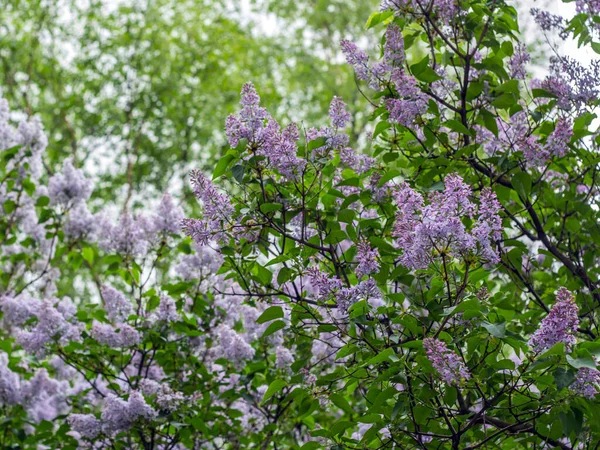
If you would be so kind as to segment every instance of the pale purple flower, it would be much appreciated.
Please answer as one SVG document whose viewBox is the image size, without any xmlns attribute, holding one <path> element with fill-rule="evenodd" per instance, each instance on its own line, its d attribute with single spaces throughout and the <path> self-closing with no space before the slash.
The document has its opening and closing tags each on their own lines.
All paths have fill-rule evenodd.
<svg viewBox="0 0 600 450">
<path fill-rule="evenodd" d="M 360 49 L 352 42 L 348 40 L 341 40 L 341 48 L 346 58 L 347 63 L 353 67 L 356 73 L 358 79 L 366 81 L 370 80 L 371 76 L 371 71 L 368 64 L 369 59 L 366 53 Z"/>
<path fill-rule="evenodd" d="M 567 153 L 569 143 L 573 135 L 573 129 L 571 123 L 566 119 L 559 119 L 557 122 L 553 131 L 548 137 L 546 144 L 546 149 L 551 156 L 562 157 Z"/>
<path fill-rule="evenodd" d="M 470 379 L 470 373 L 458 355 L 449 349 L 443 341 L 433 338 L 427 338 L 423 340 L 423 345 L 429 360 L 444 382 L 448 384 L 455 385 L 460 384 L 465 380 Z"/>
<path fill-rule="evenodd" d="M 92 325 L 91 332 L 92 338 L 99 342 L 112 348 L 123 348 L 135 346 L 140 343 L 141 339 L 140 333 L 129 325 L 127 324 L 121 324 L 115 327 L 113 325 L 94 321 Z"/>
<path fill-rule="evenodd" d="M 386 40 L 384 47 L 384 60 L 391 66 L 399 66 L 403 65 L 405 58 L 404 41 L 401 29 L 396 24 L 392 22 L 387 27 L 385 36 Z"/>
<path fill-rule="evenodd" d="M 120 216 L 118 223 L 114 224 L 109 221 L 105 218 L 100 218 L 100 222 L 104 222 L 100 225 L 100 240 L 99 245 L 105 252 L 117 253 L 130 256 L 139 256 L 145 254 L 149 247 L 148 237 L 145 220 L 139 217 L 135 219 L 131 214 L 125 213 Z"/>
<path fill-rule="evenodd" d="M 180 230 L 181 220 L 185 217 L 182 208 L 175 204 L 173 199 L 170 195 L 165 194 L 157 208 L 156 212 L 152 217 L 153 232 L 160 233 L 177 234 Z"/>
<path fill-rule="evenodd" d="M 86 237 L 93 239 L 95 236 L 98 229 L 98 219 L 90 213 L 87 206 L 84 202 L 80 202 L 70 209 L 68 217 L 63 228 L 65 236 L 75 239 L 79 239 Z"/>
<path fill-rule="evenodd" d="M 194 170 L 190 175 L 195 196 L 202 202 L 203 208 L 203 219 L 183 219 L 182 224 L 184 232 L 201 245 L 206 245 L 211 238 L 218 240 L 225 239 L 224 229 L 235 219 L 234 208 L 229 197 L 225 194 L 220 193 L 212 182 L 200 171 Z"/>
<path fill-rule="evenodd" d="M 295 360 L 294 356 L 290 350 L 285 347 L 280 345 L 276 349 L 276 359 L 275 366 L 279 369 L 289 369 L 291 365 Z"/>
<path fill-rule="evenodd" d="M 71 427 L 72 430 L 77 432 L 81 437 L 85 438 L 92 439 L 99 435 L 101 431 L 102 427 L 101 421 L 91 414 L 71 414 L 67 417 L 67 421 Z"/>
<path fill-rule="evenodd" d="M 404 251 L 399 261 L 407 267 L 415 269 L 424 269 L 435 259 L 444 255 L 453 257 L 462 256 L 468 253 L 474 253 L 489 261 L 497 261 L 497 256 L 491 246 L 491 240 L 500 238 L 501 222 L 498 215 L 499 207 L 494 194 L 484 190 L 479 210 L 469 198 L 473 195 L 470 188 L 456 173 L 446 176 L 444 191 L 435 192 L 430 195 L 429 204 L 425 204 L 423 197 L 403 182 L 395 192 L 395 202 L 398 208 L 393 234 L 399 247 Z M 464 217 L 476 218 L 479 213 L 479 219 L 470 233 L 462 221 Z"/>
<path fill-rule="evenodd" d="M 156 316 L 157 320 L 167 322 L 167 323 L 176 321 L 180 320 L 180 316 L 177 310 L 176 302 L 170 297 L 166 295 L 162 295 L 160 298 L 160 302 Z"/>
<path fill-rule="evenodd" d="M 15 405 L 20 403 L 22 398 L 21 387 L 21 380 L 18 374 L 9 369 L 9 361 L 8 356 L 5 352 L 0 352 L 0 403 L 10 405 Z"/>
<path fill-rule="evenodd" d="M 373 250 L 368 242 L 363 240 L 357 244 L 357 252 L 356 259 L 358 263 L 355 271 L 357 278 L 361 279 L 363 277 L 379 271 L 380 266 L 377 260 L 379 255 L 377 249 Z"/>
<path fill-rule="evenodd" d="M 217 354 L 231 362 L 236 368 L 242 368 L 247 360 L 254 358 L 255 350 L 245 341 L 241 335 L 227 325 L 221 324 L 216 328 L 216 336 L 218 337 L 219 345 Z"/>
<path fill-rule="evenodd" d="M 131 302 L 123 293 L 112 287 L 104 284 L 101 289 L 101 293 L 107 315 L 110 320 L 114 322 L 121 322 L 127 319 L 133 312 L 133 306 Z"/>
<path fill-rule="evenodd" d="M 335 96 L 331 102 L 329 112 L 329 116 L 331 120 L 331 126 L 336 129 L 340 129 L 345 128 L 347 123 L 351 121 L 351 117 L 350 113 L 346 109 L 346 105 L 341 98 Z"/>
<path fill-rule="evenodd" d="M 526 76 L 526 66 L 531 60 L 529 55 L 524 44 L 518 43 L 515 48 L 513 56 L 512 56 L 509 61 L 510 77 L 520 80 L 524 80 Z"/>
<path fill-rule="evenodd" d="M 599 391 L 598 387 L 600 384 L 600 371 L 585 367 L 583 367 L 578 369 L 573 383 L 570 388 L 577 394 L 585 397 L 589 399 L 594 399 L 596 395 Z"/>
<path fill-rule="evenodd" d="M 568 352 L 576 342 L 575 334 L 579 325 L 578 310 L 573 294 L 562 286 L 558 291 L 556 296 L 557 300 L 549 313 L 541 322 L 539 327 L 530 338 L 529 344 L 537 354 L 550 348 L 557 343 L 563 342 Z"/>
<path fill-rule="evenodd" d="M 157 416 L 157 412 L 150 406 L 145 401 L 142 395 L 138 391 L 134 391 L 129 394 L 129 399 L 126 401 L 112 394 L 107 395 L 104 401 L 104 405 L 101 417 L 103 431 L 107 434 L 111 435 L 119 432 L 129 430 L 136 420 L 152 420 Z"/>
<path fill-rule="evenodd" d="M 70 159 L 66 159 L 63 164 L 62 172 L 58 173 L 51 177 L 48 183 L 48 193 L 52 204 L 56 205 L 69 206 L 78 202 L 85 201 L 90 197 L 92 190 L 92 184 L 85 177 L 80 169 L 76 169 Z"/>
<path fill-rule="evenodd" d="M 307 269 L 306 273 L 308 276 L 312 286 L 316 291 L 318 299 L 322 299 L 328 297 L 334 291 L 342 287 L 341 279 L 332 277 L 328 274 L 322 271 L 315 265 Z"/>
<path fill-rule="evenodd" d="M 561 16 L 549 13 L 548 11 L 544 11 L 537 8 L 533 8 L 529 11 L 534 18 L 534 21 L 538 24 L 543 31 L 550 31 L 554 29 L 559 29 L 559 36 L 564 40 L 568 35 L 565 31 L 565 19 Z"/>
</svg>

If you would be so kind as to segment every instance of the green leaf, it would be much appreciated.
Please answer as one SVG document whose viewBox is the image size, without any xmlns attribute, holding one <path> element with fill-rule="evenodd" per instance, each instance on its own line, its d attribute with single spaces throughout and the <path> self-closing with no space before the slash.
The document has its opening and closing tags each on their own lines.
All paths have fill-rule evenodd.
<svg viewBox="0 0 600 450">
<path fill-rule="evenodd" d="M 459 121 L 457 120 L 449 120 L 445 122 L 442 125 L 448 128 L 453 131 L 464 134 L 468 135 L 472 135 L 473 133 Z"/>
<path fill-rule="evenodd" d="M 488 322 L 482 322 L 482 326 L 493 336 L 497 338 L 501 338 L 505 337 L 506 333 L 505 332 L 505 323 L 498 323 L 492 324 Z"/>
<path fill-rule="evenodd" d="M 263 405 L 272 397 L 283 390 L 283 388 L 287 386 L 287 382 L 283 380 L 279 379 L 275 379 L 275 380 L 271 382 L 261 401 L 261 405 Z"/>
<path fill-rule="evenodd" d="M 94 258 L 94 253 L 93 249 L 89 247 L 85 247 L 82 251 L 82 256 L 85 261 L 87 261 L 90 266 L 93 264 Z"/>
<path fill-rule="evenodd" d="M 276 319 L 285 317 L 284 316 L 283 310 L 281 306 L 271 306 L 264 311 L 258 318 L 256 322 L 260 324 Z"/>
<path fill-rule="evenodd" d="M 529 174 L 525 172 L 519 172 L 512 176 L 512 183 L 515 189 L 519 195 L 522 199 L 527 199 L 531 192 L 532 186 L 532 182 L 531 178 Z"/>
<path fill-rule="evenodd" d="M 281 320 L 275 320 L 277 321 L 271 323 L 264 332 L 262 337 L 264 338 L 269 336 L 274 333 L 283 328 L 286 326 L 285 322 Z"/>
<path fill-rule="evenodd" d="M 573 358 L 567 354 L 566 358 L 567 362 L 573 367 L 578 369 L 584 367 L 592 369 L 596 369 L 596 366 L 594 360 L 591 356 L 586 356 L 575 358 Z"/>
<path fill-rule="evenodd" d="M 228 153 L 220 159 L 215 168 L 213 171 L 212 179 L 214 180 L 226 172 L 226 171 L 234 157 L 233 155 Z"/>
<path fill-rule="evenodd" d="M 558 389 L 561 390 L 571 384 L 575 377 L 574 372 L 570 370 L 567 370 L 563 368 L 559 368 L 553 373 L 555 383 Z"/>
<path fill-rule="evenodd" d="M 378 24 L 383 22 L 393 15 L 393 11 L 384 11 L 382 12 L 378 12 L 372 13 L 368 20 L 367 21 L 365 27 L 366 29 L 370 29 Z"/>
<path fill-rule="evenodd" d="M 282 205 L 278 203 L 264 203 L 259 206 L 261 212 L 266 213 L 280 210 L 282 209 Z"/>
<path fill-rule="evenodd" d="M 351 416 L 354 412 L 352 408 L 348 402 L 345 397 L 340 394 L 336 393 L 332 393 L 329 397 L 333 404 L 337 406 L 341 409 L 347 414 Z"/>
<path fill-rule="evenodd" d="M 378 122 L 373 133 L 373 137 L 372 138 L 373 140 L 377 138 L 380 134 L 391 127 L 390 123 L 386 121 L 381 121 L 379 122 Z"/>
</svg>

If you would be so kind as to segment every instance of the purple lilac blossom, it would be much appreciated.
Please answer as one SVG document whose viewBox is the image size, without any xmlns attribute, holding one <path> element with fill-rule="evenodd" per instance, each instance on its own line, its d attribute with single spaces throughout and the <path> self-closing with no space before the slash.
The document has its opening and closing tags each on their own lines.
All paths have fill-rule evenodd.
<svg viewBox="0 0 600 450">
<path fill-rule="evenodd" d="M 357 278 L 361 279 L 365 276 L 378 272 L 380 267 L 377 259 L 379 255 L 377 249 L 373 250 L 368 242 L 369 241 L 362 241 L 357 244 L 357 252 L 356 259 L 358 263 L 355 271 Z"/>
<path fill-rule="evenodd" d="M 63 228 L 65 236 L 75 239 L 79 239 L 84 237 L 88 237 L 92 240 L 94 239 L 98 228 L 97 218 L 90 213 L 86 204 L 82 202 L 80 202 L 70 209 L 68 217 Z"/>
<path fill-rule="evenodd" d="M 73 431 L 77 432 L 81 437 L 89 439 L 93 439 L 101 433 L 102 426 L 101 421 L 91 414 L 72 414 L 68 416 L 67 420 Z"/>
<path fill-rule="evenodd" d="M 153 232 L 159 233 L 178 234 L 180 230 L 180 225 L 184 215 L 182 208 L 176 205 L 171 195 L 165 194 L 157 208 L 156 212 L 152 217 Z"/>
<path fill-rule="evenodd" d="M 497 214 L 499 207 L 493 194 L 488 192 L 483 197 L 479 221 L 472 233 L 468 232 L 462 221 L 463 217 L 475 218 L 478 208 L 468 199 L 473 195 L 470 188 L 456 173 L 446 176 L 444 191 L 431 194 L 427 206 L 420 194 L 416 193 L 408 184 L 402 183 L 395 192 L 395 202 L 398 207 L 393 235 L 396 239 L 398 246 L 404 251 L 399 261 L 407 267 L 415 269 L 425 269 L 435 257 L 444 255 L 459 256 L 465 253 L 476 252 L 478 245 L 480 250 L 479 255 L 486 260 L 498 260 L 491 246 L 491 239 L 498 237 L 501 230 L 499 218 Z"/>
<path fill-rule="evenodd" d="M 345 128 L 347 123 L 351 122 L 351 117 L 349 113 L 346 109 L 346 105 L 341 98 L 335 96 L 332 101 L 330 105 L 329 114 L 331 121 L 331 126 L 336 129 L 341 129 Z"/>
<path fill-rule="evenodd" d="M 241 335 L 227 325 L 222 324 L 217 327 L 216 332 L 219 342 L 219 348 L 218 353 L 233 364 L 235 367 L 240 368 L 244 366 L 246 361 L 254 358 L 255 350 L 245 341 Z"/>
<path fill-rule="evenodd" d="M 556 297 L 557 301 L 553 306 L 549 313 L 541 322 L 539 327 L 530 338 L 529 344 L 537 354 L 550 348 L 557 343 L 563 342 L 568 352 L 576 342 L 575 334 L 579 323 L 578 310 L 573 294 L 562 286 L 558 291 Z"/>
<path fill-rule="evenodd" d="M 92 191 L 92 184 L 85 177 L 80 169 L 76 169 L 69 158 L 64 161 L 62 172 L 58 173 L 51 177 L 48 183 L 48 194 L 52 205 L 61 205 L 65 207 L 70 206 L 78 202 L 83 202 L 89 199 Z"/>
<path fill-rule="evenodd" d="M 448 349 L 444 342 L 434 338 L 427 338 L 423 340 L 423 345 L 429 360 L 444 382 L 453 385 L 459 384 L 470 378 L 470 374 L 467 368 L 457 354 Z"/>
<path fill-rule="evenodd" d="M 114 322 L 121 322 L 127 319 L 129 315 L 133 313 L 133 306 L 131 302 L 123 293 L 112 287 L 106 285 L 101 287 L 101 293 L 107 315 L 110 320 Z"/>
<path fill-rule="evenodd" d="M 91 332 L 92 338 L 99 342 L 112 348 L 122 348 L 135 346 L 140 343 L 141 337 L 138 331 L 127 324 L 121 324 L 115 327 L 113 325 L 94 321 L 92 325 Z"/>
<path fill-rule="evenodd" d="M 589 399 L 594 399 L 599 392 L 598 387 L 600 384 L 600 371 L 591 368 L 583 367 L 579 368 L 575 376 L 575 380 L 571 386 L 571 390 L 577 394 L 585 397 Z"/>
<path fill-rule="evenodd" d="M 514 55 L 509 59 L 510 77 L 520 80 L 524 80 L 527 74 L 526 71 L 526 66 L 531 60 L 529 55 L 524 44 L 518 43 L 514 51 Z"/>
<path fill-rule="evenodd" d="M 327 297 L 333 293 L 336 290 L 342 288 L 342 282 L 338 277 L 334 278 L 322 271 L 317 266 L 313 266 L 307 269 L 306 273 L 311 283 L 312 287 L 316 290 L 317 298 L 322 299 Z"/>
<path fill-rule="evenodd" d="M 234 218 L 234 208 L 229 197 L 219 192 L 213 183 L 199 171 L 192 171 L 190 175 L 192 184 L 196 198 L 202 201 L 204 218 L 202 220 L 194 219 L 183 219 L 182 224 L 184 232 L 200 245 L 206 245 L 211 238 L 218 240 L 226 239 L 223 231 Z"/>
</svg>

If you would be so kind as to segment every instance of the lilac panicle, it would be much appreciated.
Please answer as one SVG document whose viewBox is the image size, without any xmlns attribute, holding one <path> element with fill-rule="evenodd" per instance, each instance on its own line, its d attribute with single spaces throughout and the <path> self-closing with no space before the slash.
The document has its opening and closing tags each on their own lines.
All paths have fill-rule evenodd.
<svg viewBox="0 0 600 450">
<path fill-rule="evenodd" d="M 448 384 L 457 385 L 470 378 L 470 374 L 467 368 L 457 354 L 448 349 L 444 342 L 434 338 L 427 338 L 423 340 L 423 345 L 429 360 L 440 375 L 443 381 Z"/>
<path fill-rule="evenodd" d="M 336 129 L 340 129 L 345 128 L 347 123 L 351 121 L 351 117 L 349 113 L 346 109 L 346 105 L 341 98 L 335 96 L 331 102 L 329 112 L 329 116 L 331 120 L 331 126 Z"/>
<path fill-rule="evenodd" d="M 578 369 L 575 378 L 575 380 L 571 386 L 571 390 L 577 394 L 585 397 L 589 399 L 594 399 L 599 392 L 598 387 L 600 384 L 600 371 L 591 368 L 583 367 Z"/>
<path fill-rule="evenodd" d="M 106 312 L 109 319 L 114 322 L 121 322 L 126 320 L 129 315 L 133 313 L 133 306 L 131 302 L 123 293 L 112 287 L 106 285 L 101 287 L 101 294 L 103 299 Z"/>
<path fill-rule="evenodd" d="M 379 255 L 377 249 L 373 250 L 367 241 L 362 241 L 357 244 L 357 253 L 356 257 L 358 264 L 355 272 L 358 279 L 379 271 L 379 264 L 377 260 Z"/>
<path fill-rule="evenodd" d="M 91 414 L 72 414 L 68 416 L 67 420 L 72 429 L 78 433 L 84 438 L 93 439 L 101 433 L 101 428 L 102 428 L 100 420 Z"/>
<path fill-rule="evenodd" d="M 404 42 L 402 31 L 394 22 L 388 25 L 386 32 L 386 40 L 384 48 L 384 60 L 391 66 L 401 66 L 404 62 L 405 59 Z"/>
<path fill-rule="evenodd" d="M 316 266 L 311 266 L 313 267 L 308 268 L 306 272 L 313 287 L 318 293 L 318 298 L 322 299 L 327 297 L 333 293 L 336 290 L 342 287 L 342 282 L 338 277 L 334 278 L 322 271 Z"/>
<path fill-rule="evenodd" d="M 539 327 L 530 338 L 529 344 L 537 354 L 550 348 L 554 345 L 560 342 L 564 342 L 568 352 L 576 342 L 575 334 L 579 323 L 578 310 L 573 294 L 562 286 L 558 291 L 556 296 L 557 301 L 553 306 L 550 312 L 542 321 Z"/>
<path fill-rule="evenodd" d="M 446 176 L 444 191 L 431 193 L 429 200 L 429 204 L 425 204 L 423 198 L 406 183 L 402 183 L 397 189 L 395 195 L 395 202 L 398 208 L 393 234 L 399 247 L 404 251 L 399 261 L 407 267 L 415 269 L 424 269 L 439 255 L 457 256 L 472 252 L 491 262 L 497 261 L 497 256 L 491 245 L 491 240 L 499 238 L 501 231 L 501 221 L 498 214 L 500 206 L 493 193 L 486 191 L 482 192 L 481 205 L 478 209 L 470 199 L 472 193 L 470 188 L 456 173 Z M 476 218 L 479 214 L 478 222 L 469 233 L 462 221 L 464 217 Z"/>
<path fill-rule="evenodd" d="M 369 58 L 365 52 L 357 47 L 354 43 L 348 40 L 342 40 L 341 45 L 342 51 L 346 58 L 347 63 L 353 67 L 356 73 L 358 79 L 366 81 L 370 80 L 371 76 L 371 72 L 368 63 Z"/>
<path fill-rule="evenodd" d="M 89 180 L 87 180 L 80 169 L 76 169 L 70 159 L 66 159 L 63 164 L 62 172 L 58 173 L 51 177 L 48 183 L 48 193 L 51 204 L 67 206 L 89 199 L 92 191 L 92 186 Z"/>
</svg>

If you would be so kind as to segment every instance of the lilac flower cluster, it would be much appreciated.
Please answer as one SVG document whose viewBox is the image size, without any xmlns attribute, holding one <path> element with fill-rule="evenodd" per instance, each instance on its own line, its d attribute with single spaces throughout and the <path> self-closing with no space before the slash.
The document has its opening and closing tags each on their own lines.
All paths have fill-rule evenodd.
<svg viewBox="0 0 600 450">
<path fill-rule="evenodd" d="M 133 306 L 127 297 L 123 293 L 112 287 L 104 285 L 101 289 L 101 293 L 104 303 L 104 307 L 107 313 L 109 320 L 121 322 L 126 320 L 129 315 L 133 313 Z"/>
<path fill-rule="evenodd" d="M 497 138 L 484 128 L 478 128 L 477 142 L 481 143 L 485 151 L 492 156 L 509 151 L 522 152 L 528 166 L 533 168 L 541 167 L 554 157 L 564 157 L 567 153 L 568 145 L 573 135 L 572 124 L 566 119 L 562 118 L 557 121 L 554 131 L 548 137 L 545 143 L 540 142 L 539 138 L 533 135 L 526 111 L 522 111 L 513 115 L 508 124 L 497 118 L 499 132 Z"/>
<path fill-rule="evenodd" d="M 433 16 L 446 25 L 453 21 L 458 17 L 459 11 L 456 0 L 435 0 L 431 1 L 419 0 L 382 0 L 380 6 L 380 11 L 392 10 L 398 15 L 402 15 L 411 14 L 417 16 L 422 16 L 426 14 L 429 17 Z"/>
<path fill-rule="evenodd" d="M 573 107 L 579 109 L 593 103 L 600 95 L 600 60 L 593 60 L 587 68 L 573 58 L 562 56 L 551 58 L 550 75 L 542 82 L 541 87 L 549 91 L 557 97 L 557 104 L 561 109 L 569 110 Z"/>
<path fill-rule="evenodd" d="M 351 306 L 359 301 L 366 300 L 374 309 L 384 305 L 382 294 L 377 285 L 374 279 L 370 278 L 354 286 L 341 288 L 335 294 L 335 298 L 338 310 L 341 314 L 346 314 L 348 310 Z"/>
<path fill-rule="evenodd" d="M 241 335 L 227 325 L 223 324 L 217 328 L 216 332 L 219 342 L 219 347 L 216 351 L 238 368 L 243 367 L 246 361 L 254 358 L 255 353 L 255 349 L 245 341 Z"/>
<path fill-rule="evenodd" d="M 266 157 L 274 168 L 285 178 L 293 179 L 306 167 L 306 161 L 297 157 L 297 142 L 299 138 L 298 129 L 295 124 L 291 124 L 281 130 L 279 125 L 264 108 L 260 106 L 260 98 L 251 82 L 245 84 L 242 89 L 241 102 L 242 108 L 238 116 L 230 115 L 226 121 L 226 133 L 231 147 L 237 147 L 241 139 L 247 139 L 249 156 L 257 155 Z"/>
<path fill-rule="evenodd" d="M 48 183 L 48 193 L 51 203 L 55 205 L 61 205 L 66 208 L 71 206 L 77 203 L 84 202 L 89 199 L 92 191 L 92 186 L 89 180 L 85 178 L 84 174 L 80 169 L 76 169 L 69 158 L 64 161 L 62 172 L 51 177 Z"/>
<path fill-rule="evenodd" d="M 184 230 L 193 240 L 202 245 L 206 245 L 212 238 L 218 241 L 225 239 L 226 235 L 224 231 L 234 226 L 232 221 L 235 219 L 235 211 L 233 206 L 229 197 L 219 192 L 213 183 L 199 171 L 192 171 L 190 176 L 195 196 L 202 201 L 204 218 L 202 220 L 194 219 L 185 219 L 182 221 Z"/>
<path fill-rule="evenodd" d="M 43 355 L 46 345 L 56 340 L 64 344 L 73 341 L 80 341 L 82 328 L 81 324 L 74 320 L 74 307 L 70 299 L 66 298 L 60 301 L 47 299 L 41 301 L 24 294 L 14 297 L 6 294 L 0 298 L 0 307 L 4 313 L 4 324 L 11 327 L 17 342 L 26 351 L 33 354 Z M 24 324 L 31 319 L 35 319 L 28 326 Z"/>
<path fill-rule="evenodd" d="M 598 387 L 600 384 L 600 371 L 582 366 L 576 373 L 575 380 L 571 386 L 571 390 L 577 394 L 585 397 L 589 399 L 594 399 L 596 395 L 600 392 Z"/>
<path fill-rule="evenodd" d="M 7 174 L 15 168 L 23 179 L 26 173 L 30 176 L 32 180 L 38 180 L 42 173 L 42 161 L 41 157 L 47 146 L 48 140 L 44 133 L 41 122 L 38 118 L 34 118 L 29 121 L 21 121 L 15 129 L 10 122 L 10 113 L 8 103 L 5 99 L 0 98 L 0 150 L 5 150 L 17 146 L 21 146 L 17 153 L 7 165 L 6 170 Z M 26 151 L 30 149 L 30 154 Z"/>
<path fill-rule="evenodd" d="M 129 395 L 129 399 L 126 401 L 110 393 L 105 399 L 103 410 L 101 415 L 102 431 L 108 435 L 112 435 L 129 429 L 138 420 L 152 420 L 157 417 L 157 412 L 149 405 L 146 402 L 143 396 L 138 391 L 132 391 Z"/>
<path fill-rule="evenodd" d="M 531 15 L 533 16 L 536 23 L 544 31 L 551 31 L 555 29 L 559 31 L 559 35 L 562 39 L 566 39 L 568 34 L 565 29 L 565 19 L 561 16 L 553 14 L 538 8 L 532 8 L 530 11 Z"/>
<path fill-rule="evenodd" d="M 331 151 L 338 151 L 342 163 L 352 169 L 359 174 L 363 173 L 372 168 L 375 163 L 375 159 L 362 154 L 358 154 L 353 149 L 348 146 L 349 140 L 348 134 L 338 133 L 339 129 L 345 127 L 346 123 L 350 121 L 351 117 L 346 109 L 346 105 L 339 97 L 334 97 L 330 106 L 329 115 L 331 123 L 331 127 L 312 128 L 308 130 L 307 139 L 309 142 L 321 138 L 325 138 L 326 144 L 313 150 L 311 157 L 312 160 L 319 158 L 329 159 Z"/>
<path fill-rule="evenodd" d="M 562 286 L 558 291 L 556 297 L 557 301 L 553 306 L 550 312 L 542 321 L 539 327 L 530 338 L 529 343 L 533 350 L 538 353 L 548 349 L 562 341 L 565 345 L 568 352 L 576 342 L 575 334 L 579 323 L 578 310 L 573 294 Z"/>
<path fill-rule="evenodd" d="M 413 190 L 407 183 L 402 183 L 395 192 L 395 202 L 398 208 L 393 234 L 399 247 L 404 251 L 399 261 L 407 267 L 415 269 L 424 269 L 437 257 L 446 255 L 456 257 L 469 253 L 477 253 L 482 259 L 493 263 L 498 261 L 498 256 L 492 247 L 492 241 L 499 238 L 502 230 L 501 221 L 498 214 L 500 206 L 494 193 L 488 189 L 481 194 L 479 208 L 469 200 L 472 194 L 470 187 L 456 173 L 446 176 L 444 191 L 431 194 L 427 206 L 421 195 Z M 470 234 L 462 221 L 463 217 L 478 218 Z"/>
<path fill-rule="evenodd" d="M 531 60 L 529 55 L 524 44 L 519 43 L 514 50 L 514 54 L 509 61 L 510 76 L 515 79 L 524 80 L 526 76 L 526 66 Z"/>
<path fill-rule="evenodd" d="M 59 381 L 50 377 L 46 369 L 38 369 L 30 379 L 22 379 L 19 374 L 10 370 L 8 355 L 0 351 L 0 401 L 4 405 L 20 405 L 26 410 L 28 418 L 35 424 L 45 420 L 51 421 L 67 410 L 68 383 L 64 381 Z"/>
<path fill-rule="evenodd" d="M 367 54 L 351 42 L 344 39 L 341 43 L 342 51 L 345 55 L 347 63 L 353 67 L 358 78 L 368 82 L 369 86 L 375 89 L 383 89 L 394 86 L 398 97 L 386 98 L 384 102 L 390 114 L 390 122 L 400 124 L 406 127 L 413 127 L 417 117 L 427 112 L 427 97 L 420 89 L 415 78 L 411 76 L 403 69 L 404 59 L 404 42 L 401 30 L 396 24 L 391 23 L 386 30 L 386 41 L 383 54 L 384 59 L 380 62 L 371 66 Z M 445 2 L 436 2 L 440 5 L 452 5 L 453 1 Z"/>
<path fill-rule="evenodd" d="M 308 268 L 306 272 L 313 288 L 316 292 L 317 298 L 321 299 L 329 297 L 334 292 L 342 287 L 342 283 L 340 279 L 331 277 L 330 275 L 322 271 L 315 265 Z"/>
<path fill-rule="evenodd" d="M 455 385 L 460 384 L 471 377 L 467 368 L 457 354 L 448 349 L 446 345 L 443 341 L 433 338 L 427 338 L 423 340 L 423 345 L 429 360 L 444 382 L 448 384 Z"/>
<path fill-rule="evenodd" d="M 141 337 L 140 333 L 134 328 L 127 324 L 119 324 L 115 326 L 111 325 L 111 324 L 94 321 L 92 325 L 91 336 L 97 341 L 112 348 L 125 348 L 134 346 L 140 343 Z"/>
<path fill-rule="evenodd" d="M 379 264 L 377 260 L 379 255 L 377 249 L 373 250 L 370 245 L 367 241 L 361 241 L 357 246 L 357 255 L 356 257 L 358 264 L 355 271 L 356 275 L 359 279 L 376 272 L 379 271 Z"/>
<path fill-rule="evenodd" d="M 351 116 L 346 109 L 346 105 L 340 97 L 335 96 L 332 100 L 329 111 L 329 116 L 331 120 L 332 127 L 336 129 L 341 129 L 345 128 L 347 123 L 351 122 Z"/>
</svg>

